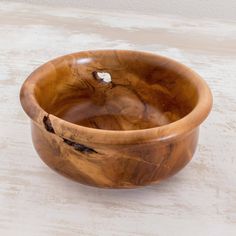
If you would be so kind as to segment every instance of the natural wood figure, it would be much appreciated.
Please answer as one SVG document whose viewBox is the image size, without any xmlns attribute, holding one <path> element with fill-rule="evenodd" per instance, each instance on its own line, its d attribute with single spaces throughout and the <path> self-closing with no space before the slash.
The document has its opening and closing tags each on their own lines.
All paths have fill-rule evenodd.
<svg viewBox="0 0 236 236">
<path fill-rule="evenodd" d="M 44 162 L 50 167 L 63 175 L 82 183 L 98 187 L 119 188 L 132 188 L 158 182 L 163 179 L 174 174 L 184 167 L 192 159 L 197 143 L 199 126 L 207 116 L 212 106 L 212 97 L 209 89 L 205 82 L 194 71 L 179 63 L 167 58 L 149 53 L 123 50 L 101 50 L 75 53 L 58 58 L 47 63 L 40 67 L 31 74 L 22 86 L 20 97 L 23 108 L 32 120 L 32 134 L 34 146 Z"/>
</svg>

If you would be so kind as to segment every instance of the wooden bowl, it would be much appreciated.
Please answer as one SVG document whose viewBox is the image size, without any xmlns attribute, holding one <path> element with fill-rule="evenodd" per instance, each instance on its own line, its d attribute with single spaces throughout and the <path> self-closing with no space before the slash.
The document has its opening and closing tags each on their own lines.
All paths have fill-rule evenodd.
<svg viewBox="0 0 236 236">
<path fill-rule="evenodd" d="M 21 103 L 25 111 L 31 119 L 33 143 L 40 157 L 47 165 L 61 174 L 81 183 L 93 186 L 113 188 L 132 188 L 158 182 L 174 174 L 184 167 L 192 159 L 197 143 L 199 130 L 199 126 L 207 116 L 211 109 L 212 103 L 212 98 L 210 90 L 200 76 L 187 67 L 173 60 L 160 56 L 144 52 L 120 50 L 99 50 L 75 53 L 58 58 L 43 65 L 34 71 L 23 84 L 20 95 Z"/>
</svg>

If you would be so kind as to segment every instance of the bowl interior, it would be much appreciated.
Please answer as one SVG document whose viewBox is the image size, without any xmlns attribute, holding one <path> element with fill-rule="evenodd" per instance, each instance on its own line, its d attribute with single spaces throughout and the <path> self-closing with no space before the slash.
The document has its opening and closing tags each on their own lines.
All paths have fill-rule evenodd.
<svg viewBox="0 0 236 236">
<path fill-rule="evenodd" d="M 92 51 L 94 52 L 80 53 L 63 57 L 50 62 L 51 69 L 43 72 L 42 77 L 35 88 L 35 96 L 40 106 L 49 113 L 68 121 L 76 124 L 97 129 L 114 130 L 134 130 L 151 128 L 161 126 L 177 121 L 191 112 L 196 105 L 198 98 L 198 94 L 195 86 L 184 74 L 184 68 L 177 63 L 168 61 L 164 58 L 150 54 L 138 52 L 120 51 Z"/>
</svg>

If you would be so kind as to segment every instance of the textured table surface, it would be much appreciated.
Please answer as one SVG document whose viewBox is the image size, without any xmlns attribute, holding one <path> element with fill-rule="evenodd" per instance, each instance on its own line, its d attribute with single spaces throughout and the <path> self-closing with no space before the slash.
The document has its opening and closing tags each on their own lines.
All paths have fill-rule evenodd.
<svg viewBox="0 0 236 236">
<path fill-rule="evenodd" d="M 0 235 L 40 236 L 45 235 L 69 236 L 74 235 L 143 235 L 147 236 L 198 235 L 205 236 L 236 235 L 236 22 L 222 20 L 185 18 L 180 16 L 160 15 L 143 15 L 139 13 L 89 10 L 66 6 L 37 5 L 30 3 L 0 1 Z M 55 57 L 76 51 L 102 48 L 115 48 L 144 50 L 172 57 L 193 68 L 207 81 L 212 90 L 214 98 L 213 111 L 201 128 L 199 145 L 192 161 L 185 169 L 175 176 L 160 184 L 134 190 L 106 190 L 87 187 L 68 180 L 51 171 L 38 157 L 32 146 L 30 132 L 29 120 L 22 110 L 19 101 L 19 89 L 26 76 L 39 65 Z"/>
</svg>

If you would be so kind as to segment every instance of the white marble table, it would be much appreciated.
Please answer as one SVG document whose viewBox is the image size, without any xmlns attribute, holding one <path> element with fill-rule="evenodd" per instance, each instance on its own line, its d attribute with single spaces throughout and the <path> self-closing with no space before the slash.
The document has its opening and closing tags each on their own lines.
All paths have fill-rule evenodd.
<svg viewBox="0 0 236 236">
<path fill-rule="evenodd" d="M 49 236 L 94 235 L 157 236 L 190 235 L 213 236 L 236 236 L 236 23 L 225 20 L 201 19 L 193 19 L 177 16 L 159 15 L 144 15 L 136 13 L 99 11 L 59 5 L 53 6 L 45 4 L 40 5 L 10 1 L 0 1 L 0 235 L 9 236 Z M 210 116 L 202 126 L 199 145 L 193 160 L 182 172 L 160 184 L 134 190 L 107 190 L 87 187 L 68 180 L 51 171 L 38 157 L 32 146 L 28 119 L 21 109 L 19 101 L 19 89 L 26 76 L 39 65 L 55 57 L 76 51 L 100 48 L 118 48 L 144 50 L 172 57 L 193 68 L 205 78 L 212 90 L 214 97 L 214 107 Z"/>
</svg>

